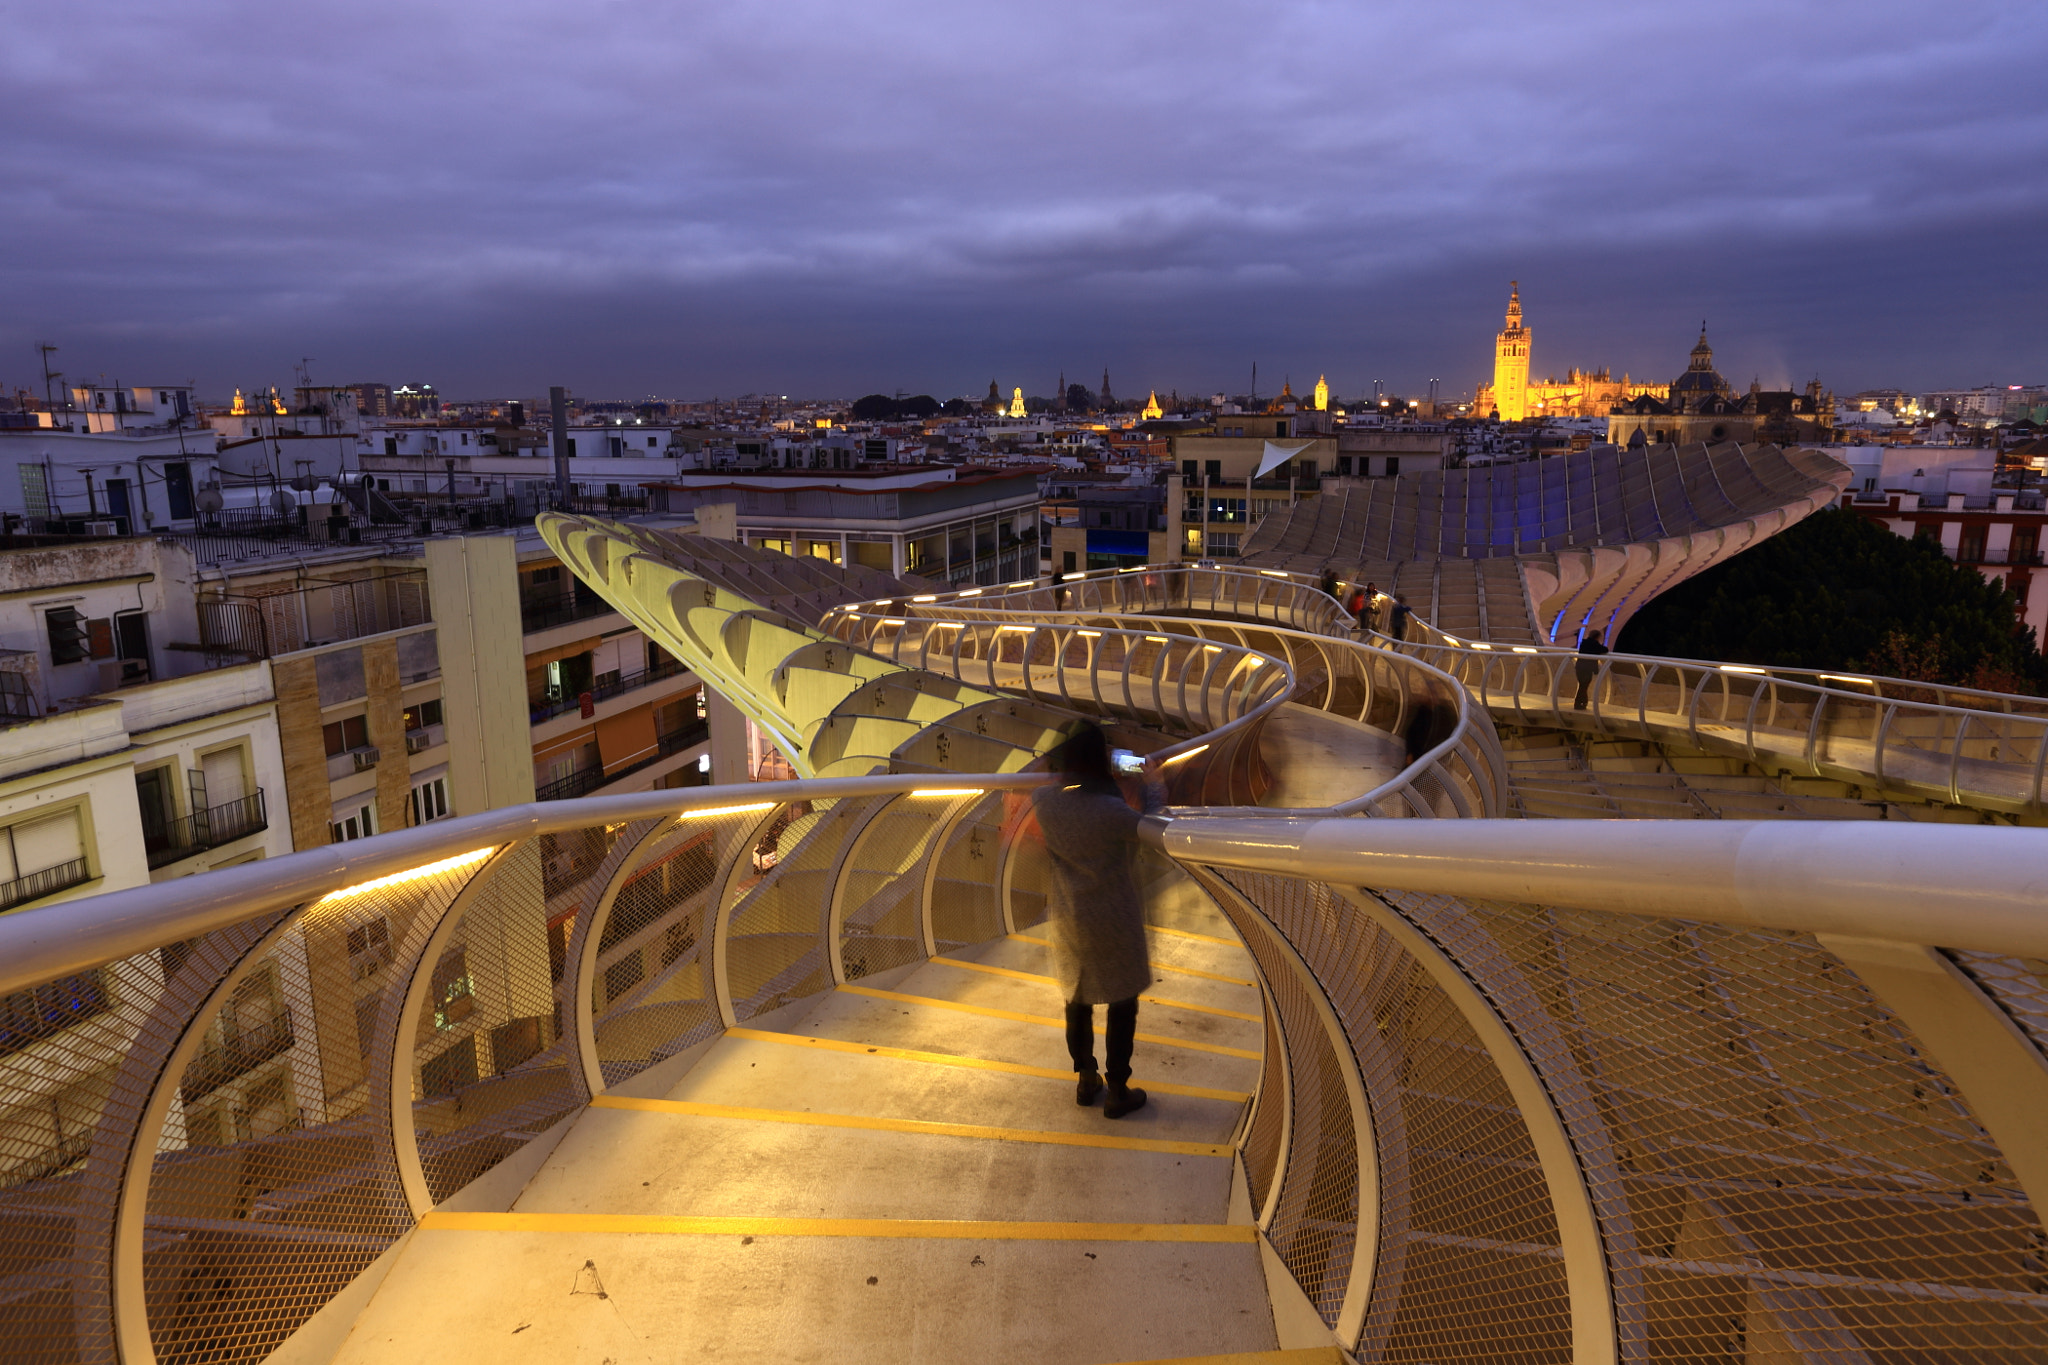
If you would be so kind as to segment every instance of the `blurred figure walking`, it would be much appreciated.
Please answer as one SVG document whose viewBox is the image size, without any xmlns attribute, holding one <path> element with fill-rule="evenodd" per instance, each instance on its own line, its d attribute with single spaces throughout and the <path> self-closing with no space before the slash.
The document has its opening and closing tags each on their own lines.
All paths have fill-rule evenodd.
<svg viewBox="0 0 2048 1365">
<path fill-rule="evenodd" d="M 1134 873 L 1139 817 L 1119 787 L 1107 739 L 1097 726 L 1083 723 L 1048 758 L 1064 781 L 1032 792 L 1052 871 L 1047 924 L 1056 976 L 1064 994 L 1067 1042 L 1078 1078 L 1076 1100 L 1085 1107 L 1104 1094 L 1104 1116 L 1115 1120 L 1145 1106 L 1145 1091 L 1129 1086 L 1139 996 L 1152 982 L 1143 906 Z M 1094 1005 L 1106 1005 L 1106 1066 L 1099 1070 L 1094 1048 Z M 1147 772 L 1144 798 L 1147 811 L 1163 805 L 1163 789 Z"/>
<path fill-rule="evenodd" d="M 1578 657 L 1575 662 L 1577 689 L 1572 709 L 1583 710 L 1587 704 L 1589 687 L 1597 675 L 1599 668 L 1598 656 L 1608 654 L 1610 649 L 1603 643 L 1601 631 L 1588 631 L 1578 646 Z"/>
</svg>

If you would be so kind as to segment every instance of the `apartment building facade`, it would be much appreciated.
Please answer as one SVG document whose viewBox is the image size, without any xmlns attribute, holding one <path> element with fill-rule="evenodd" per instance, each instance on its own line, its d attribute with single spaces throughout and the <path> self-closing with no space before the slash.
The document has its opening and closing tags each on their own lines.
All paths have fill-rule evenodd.
<svg viewBox="0 0 2048 1365">
<path fill-rule="evenodd" d="M 696 512 L 711 505 L 732 504 L 736 540 L 785 553 L 866 567 L 896 576 L 913 575 L 939 582 L 986 585 L 1039 573 L 1040 498 L 1037 474 L 1027 471 L 932 465 L 880 465 L 854 469 L 826 470 L 770 468 L 698 471 L 649 486 L 651 512 Z"/>
</svg>

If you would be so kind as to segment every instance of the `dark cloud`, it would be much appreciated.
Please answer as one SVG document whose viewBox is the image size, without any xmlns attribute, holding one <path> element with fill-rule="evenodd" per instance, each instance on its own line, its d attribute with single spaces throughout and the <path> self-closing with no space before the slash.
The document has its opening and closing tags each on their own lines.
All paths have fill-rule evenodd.
<svg viewBox="0 0 2048 1365">
<path fill-rule="evenodd" d="M 1254 359 L 1265 374 L 1464 389 L 1483 375 L 1507 277 L 1524 281 L 1540 369 L 1594 363 L 1660 375 L 1679 367 L 1700 315 L 1710 317 L 1730 376 L 1927 385 L 2046 377 L 2037 268 L 2048 110 L 2026 90 L 2048 49 L 2048 12 L 2024 4 L 1788 3 L 1381 6 L 1205 2 L 1124 6 L 502 4 L 262 6 L 235 0 L 177 6 L 74 0 L 59 22 L 15 12 L 0 67 L 4 317 L 0 315 L 0 383 L 26 380 L 34 338 L 58 340 L 73 371 L 198 378 L 209 388 L 282 381 L 302 353 L 329 379 L 430 377 L 452 393 L 522 392 L 563 379 L 590 393 L 966 391 L 994 377 L 1038 391 L 1109 364 L 1120 386 L 1241 387 Z"/>
</svg>

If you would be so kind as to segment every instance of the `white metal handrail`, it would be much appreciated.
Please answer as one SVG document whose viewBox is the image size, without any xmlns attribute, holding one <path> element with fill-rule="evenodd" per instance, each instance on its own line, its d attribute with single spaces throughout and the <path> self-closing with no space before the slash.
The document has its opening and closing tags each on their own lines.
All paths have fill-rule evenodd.
<svg viewBox="0 0 2048 1365">
<path fill-rule="evenodd" d="M 1318 664 L 1326 680 L 1321 696 L 1303 695 L 1292 699 L 1346 715 L 1336 704 L 1338 674 L 1348 665 L 1364 688 L 1365 706 L 1353 719 L 1365 720 L 1374 700 L 1374 669 L 1386 669 L 1399 693 L 1390 732 L 1401 733 L 1418 693 L 1433 684 L 1456 708 L 1450 731 L 1388 780 L 1328 809 L 1339 814 L 1381 814 L 1384 802 L 1400 801 L 1411 815 L 1432 815 L 1433 807 L 1415 788 L 1424 775 L 1432 775 L 1461 815 L 1496 815 L 1504 808 L 1505 759 L 1491 728 L 1457 679 L 1428 662 L 1348 637 L 1348 619 L 1325 593 L 1277 571 L 1188 570 L 1191 583 L 1212 589 L 1193 598 L 1175 590 L 1174 571 L 1101 571 L 1083 580 L 1063 611 L 1049 612 L 1032 607 L 1051 590 L 1017 584 L 1001 591 L 974 590 L 842 607 L 827 616 L 823 628 L 880 653 L 907 645 L 920 651 L 911 659 L 891 655 L 897 661 L 928 667 L 946 660 L 929 653 L 932 626 L 965 635 L 968 623 L 1056 622 L 1028 629 L 1144 634 L 1149 640 L 1179 639 L 1253 649 L 1252 634 L 1288 669 L 1290 684 Z M 1260 623 L 1249 627 L 1228 619 L 1162 614 L 1133 616 L 1131 609 L 1148 605 L 1162 612 L 1172 604 L 1222 613 L 1241 609 Z M 1316 599 L 1346 625 L 1318 631 L 1264 623 L 1275 618 L 1328 622 L 1328 614 L 1299 607 L 1303 599 Z M 1454 757 L 1467 769 L 1478 797 L 1477 809 L 1466 808 L 1456 782 L 1445 776 Z M 924 620 L 927 632 L 913 639 L 884 632 Z M 1207 741 L 1206 735 L 1162 752 L 1171 755 Z M 1024 631 L 1019 624 L 995 624 L 996 631 Z M 1123 631 L 1114 623 L 1135 621 L 1139 631 Z M 1229 594 L 1213 586 L 1231 582 Z"/>
<path fill-rule="evenodd" d="M 825 626 L 847 641 L 900 665 L 947 673 L 962 681 L 1066 704 L 1081 701 L 1198 731 L 1157 751 L 1159 758 L 1170 758 L 1224 738 L 1257 723 L 1293 694 L 1296 679 L 1288 660 L 1242 645 L 1218 646 L 1185 636 L 1105 626 L 977 620 L 939 620 L 917 615 L 891 617 L 875 611 L 840 610 L 828 618 Z M 1086 692 L 1077 692 L 1070 682 L 1077 672 L 1086 680 Z M 1134 668 L 1151 670 L 1134 679 Z M 1121 646 L 1111 660 L 1109 645 Z"/>
<path fill-rule="evenodd" d="M 514 806 L 172 880 L 0 916 L 0 995 L 223 929 L 340 889 L 400 873 L 456 852 L 500 846 L 519 839 L 730 806 L 737 800 L 755 803 L 893 794 L 928 789 L 1028 790 L 1054 780 L 1046 773 L 964 775 L 946 778 L 900 774 L 775 782 L 620 794 Z"/>
<path fill-rule="evenodd" d="M 1671 735 L 1694 747 L 1730 749 L 1751 762 L 1788 764 L 1815 776 L 1870 782 L 1949 802 L 2018 813 L 2042 811 L 2044 777 L 2048 777 L 2048 713 L 2029 715 L 2011 707 L 2029 699 L 1928 689 L 1952 697 L 1988 697 L 2010 704 L 1999 711 L 1884 695 L 1913 688 L 1906 680 L 1806 674 L 1748 666 L 1612 653 L 1587 657 L 1559 647 L 1502 646 L 1459 639 L 1418 623 L 1426 638 L 1399 643 L 1400 650 L 1431 662 L 1461 681 L 1486 708 L 1524 723 L 1547 725 L 1578 716 L 1598 729 Z M 1595 664 L 1583 711 L 1562 698 L 1582 658 Z M 1668 692 L 1670 705 L 1652 705 L 1655 691 Z"/>
</svg>

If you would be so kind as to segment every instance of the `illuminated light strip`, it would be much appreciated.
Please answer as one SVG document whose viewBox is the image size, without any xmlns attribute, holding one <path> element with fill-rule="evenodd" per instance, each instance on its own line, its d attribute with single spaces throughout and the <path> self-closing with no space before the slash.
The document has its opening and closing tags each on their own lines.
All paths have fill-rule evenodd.
<svg viewBox="0 0 2048 1365">
<path fill-rule="evenodd" d="M 885 1046 L 863 1044 L 834 1039 L 809 1037 L 736 1027 L 726 1030 L 726 1038 L 803 1047 L 855 1055 L 871 1055 L 893 1059 L 1050 1079 L 1071 1085 L 1076 1077 L 1071 1067 L 1056 1069 Z M 1241 1104 L 1251 1099 L 1248 1093 L 1188 1085 L 1152 1079 L 1142 1079 L 1142 1087 L 1161 1093 Z"/>
<path fill-rule="evenodd" d="M 1012 589 L 1035 586 L 1035 579 L 1011 583 L 1008 587 Z"/>
<path fill-rule="evenodd" d="M 1766 674 L 1767 670 L 1757 667 L 1727 664 L 1719 665 L 1719 671 L 1726 673 L 1761 675 Z"/>
<path fill-rule="evenodd" d="M 1875 687 L 1880 686 L 1874 678 L 1822 673 L 1817 675 L 1821 679 L 1831 681 L 1860 684 Z"/>
<path fill-rule="evenodd" d="M 1054 977 L 976 962 L 940 956 L 929 959 L 932 963 L 1034 983 L 1053 984 L 1057 981 Z M 1165 1008 L 1182 1009 L 1250 1022 L 1262 1022 L 1264 1016 L 1141 993 L 1139 1000 Z"/>
<path fill-rule="evenodd" d="M 1291 576 L 1283 571 L 1264 570 L 1259 572 L 1266 576 L 1285 577 Z"/>
<path fill-rule="evenodd" d="M 1216 973 L 1164 963 L 1154 962 L 1153 970 L 1170 972 L 1242 987 L 1256 989 L 1258 983 L 1254 980 L 1238 978 Z M 1047 939 L 1024 934 L 1009 934 L 1009 939 L 1049 948 L 1050 943 Z"/>
<path fill-rule="evenodd" d="M 1222 646 L 1212 645 L 1203 645 L 1204 652 L 1222 652 Z"/>
<path fill-rule="evenodd" d="M 1009 632 L 1030 633 L 1038 628 L 1034 626 L 1012 625 L 1003 625 L 997 628 L 1001 632 Z"/>
<path fill-rule="evenodd" d="M 1147 925 L 1150 932 L 1196 941 L 1238 948 L 1243 946 L 1238 940 L 1214 936 L 1158 925 Z"/>
<path fill-rule="evenodd" d="M 914 798 L 949 798 L 985 795 L 985 789 L 975 788 L 963 788 L 961 789 L 918 789 L 907 794 Z"/>
<path fill-rule="evenodd" d="M 1090 630 L 1082 630 L 1077 632 L 1080 636 L 1088 638 L 1100 638 L 1103 632 Z"/>
<path fill-rule="evenodd" d="M 1164 644 L 1170 644 L 1172 640 L 1168 637 L 1148 635 L 1144 637 L 1148 642 Z"/>
<path fill-rule="evenodd" d="M 882 620 L 881 624 L 888 626 L 901 626 L 905 624 L 905 620 L 898 618 L 889 618 Z"/>
<path fill-rule="evenodd" d="M 496 846 L 489 846 L 327 893 L 317 903 L 322 904 L 384 888 L 457 870 L 478 863 L 492 855 L 496 850 Z"/>
<path fill-rule="evenodd" d="M 1052 1028 L 1065 1029 L 1065 1020 L 996 1008 L 853 985 L 836 988 L 841 992 L 894 1003 L 905 1003 Z M 1169 1037 L 1164 1035 L 1136 1033 L 1136 1041 L 1249 1060 L 1261 1060 L 1262 1052 Z M 1097 1026 L 1097 1033 L 1106 1033 L 1106 1028 Z"/>
<path fill-rule="evenodd" d="M 591 1107 L 781 1124 L 967 1138 L 991 1141 L 1089 1147 L 1211 1157 L 1228 1157 L 1236 1154 L 1233 1146 L 1184 1141 L 1113 1136 L 1104 1134 L 1021 1129 L 845 1114 L 770 1110 L 694 1102 L 602 1095 L 592 1101 Z"/>
<path fill-rule="evenodd" d="M 702 809 L 682 813 L 676 817 L 679 821 L 748 813 L 772 809 L 779 803 L 773 802 L 754 803 Z"/>
<path fill-rule="evenodd" d="M 1537 648 L 1533 646 L 1515 646 L 1513 652 L 1524 654 L 1535 654 L 1539 652 Z"/>
<path fill-rule="evenodd" d="M 981 595 L 983 589 L 977 588 L 976 589 L 964 590 L 955 595 L 959 597 L 971 597 Z"/>
<path fill-rule="evenodd" d="M 963 623 L 946 621 L 928 622 L 928 629 L 944 628 L 957 629 L 964 629 Z"/>
<path fill-rule="evenodd" d="M 937 594 L 928 594 L 926 595 L 915 596 L 909 600 L 915 602 L 931 602 L 937 600 Z"/>
<path fill-rule="evenodd" d="M 1489 650 L 1492 648 L 1491 644 L 1483 642 L 1475 642 L 1471 645 L 1474 649 L 1485 650 Z"/>
<path fill-rule="evenodd" d="M 1161 760 L 1160 767 L 1169 766 L 1194 756 L 1210 748 L 1209 744 L 1205 743 L 1194 748 L 1168 758 Z"/>
<path fill-rule="evenodd" d="M 958 1220 L 851 1219 L 573 1213 L 478 1213 L 434 1211 L 422 1216 L 421 1231 L 729 1236 L 835 1237 L 928 1240 L 1045 1241 L 1255 1244 L 1261 1235 L 1254 1224 L 1179 1224 L 1008 1222 Z"/>
</svg>

